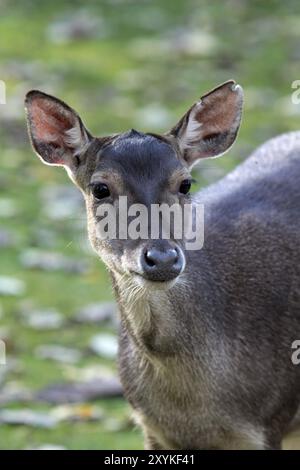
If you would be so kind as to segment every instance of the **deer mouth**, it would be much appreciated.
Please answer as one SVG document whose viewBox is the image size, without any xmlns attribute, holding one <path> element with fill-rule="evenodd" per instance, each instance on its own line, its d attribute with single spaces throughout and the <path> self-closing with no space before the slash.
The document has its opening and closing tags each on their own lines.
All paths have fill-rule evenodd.
<svg viewBox="0 0 300 470">
<path fill-rule="evenodd" d="M 137 283 L 138 284 L 142 287 L 146 289 L 153 290 L 168 290 L 175 286 L 179 279 L 179 276 L 176 277 L 171 279 L 150 279 L 146 277 L 142 274 L 135 272 L 132 273 Z"/>
</svg>

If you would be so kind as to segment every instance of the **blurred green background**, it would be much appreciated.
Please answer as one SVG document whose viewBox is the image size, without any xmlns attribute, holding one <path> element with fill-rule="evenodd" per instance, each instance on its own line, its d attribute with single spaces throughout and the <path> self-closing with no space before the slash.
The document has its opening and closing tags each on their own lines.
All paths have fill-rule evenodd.
<svg viewBox="0 0 300 470">
<path fill-rule="evenodd" d="M 0 368 L 0 448 L 5 449 L 41 448 L 55 446 L 71 449 L 142 449 L 142 436 L 130 420 L 130 409 L 121 397 L 80 400 L 78 404 L 56 403 L 36 399 L 36 391 L 57 383 L 86 382 L 116 375 L 115 352 L 116 320 L 92 321 L 87 316 L 93 305 L 113 300 L 108 274 L 103 265 L 91 252 L 88 245 L 81 197 L 71 185 L 62 169 L 52 169 L 41 164 L 31 150 L 26 133 L 23 106 L 24 95 L 29 89 L 37 88 L 60 97 L 77 110 L 92 133 L 100 135 L 136 128 L 142 131 L 167 131 L 200 95 L 225 80 L 233 77 L 245 89 L 245 108 L 243 122 L 237 143 L 225 158 L 203 162 L 195 172 L 198 186 L 204 186 L 219 178 L 247 156 L 256 146 L 275 134 L 300 128 L 300 106 L 291 102 L 292 82 L 300 78 L 300 6 L 297 0 L 248 1 L 244 0 L 215 1 L 189 0 L 150 1 L 108 0 L 86 2 L 58 0 L 40 2 L 0 0 L 0 79 L 6 83 L 6 104 L 0 104 L 0 336 L 7 346 L 7 365 Z"/>
</svg>

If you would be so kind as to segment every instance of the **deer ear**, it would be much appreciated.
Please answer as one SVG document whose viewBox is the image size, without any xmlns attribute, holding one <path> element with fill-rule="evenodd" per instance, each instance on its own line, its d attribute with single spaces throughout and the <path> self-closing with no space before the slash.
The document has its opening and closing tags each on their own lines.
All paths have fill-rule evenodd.
<svg viewBox="0 0 300 470">
<path fill-rule="evenodd" d="M 228 150 L 235 141 L 241 120 L 243 100 L 243 92 L 241 87 L 232 80 L 230 80 L 201 97 L 199 101 L 193 105 L 178 123 L 168 134 L 176 138 L 180 151 L 188 166 L 192 166 L 198 160 L 202 158 L 213 157 L 219 156 Z"/>
<path fill-rule="evenodd" d="M 26 95 L 25 104 L 25 108 L 27 116 L 28 129 L 32 144 L 35 151 L 45 164 L 63 166 L 73 171 L 80 165 L 80 158 L 90 144 L 92 137 L 83 124 L 76 112 L 63 102 L 56 98 L 39 91 L 33 90 Z"/>
</svg>

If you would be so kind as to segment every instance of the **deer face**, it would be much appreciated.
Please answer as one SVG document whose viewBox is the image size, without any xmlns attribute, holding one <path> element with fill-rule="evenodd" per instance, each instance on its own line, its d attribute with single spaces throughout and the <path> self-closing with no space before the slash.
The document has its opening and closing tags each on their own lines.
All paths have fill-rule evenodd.
<svg viewBox="0 0 300 470">
<path fill-rule="evenodd" d="M 38 91 L 30 91 L 26 98 L 26 106 L 29 131 L 33 147 L 44 163 L 51 165 L 64 166 L 73 182 L 80 188 L 86 200 L 89 236 L 92 246 L 109 268 L 118 276 L 130 276 L 142 285 L 169 286 L 183 272 L 185 265 L 185 250 L 184 237 L 177 238 L 173 225 L 166 238 L 160 228 L 153 239 L 152 235 L 153 224 L 151 217 L 152 208 L 175 206 L 181 208 L 190 203 L 189 191 L 191 184 L 190 170 L 194 163 L 201 158 L 216 156 L 225 152 L 235 140 L 241 119 L 242 97 L 242 89 L 230 81 L 202 97 L 200 101 L 193 105 L 173 129 L 165 135 L 144 134 L 133 130 L 127 133 L 101 138 L 94 138 L 85 127 L 76 112 L 61 101 Z M 99 226 L 104 220 L 104 209 L 112 210 L 111 214 L 115 219 L 116 236 L 105 237 Z M 134 236 L 127 232 L 125 237 L 120 235 L 121 225 L 123 230 L 131 228 L 135 224 L 136 231 Z M 141 212 L 138 223 L 134 218 L 131 209 L 138 206 Z M 124 203 L 126 199 L 126 212 L 124 215 Z"/>
</svg>

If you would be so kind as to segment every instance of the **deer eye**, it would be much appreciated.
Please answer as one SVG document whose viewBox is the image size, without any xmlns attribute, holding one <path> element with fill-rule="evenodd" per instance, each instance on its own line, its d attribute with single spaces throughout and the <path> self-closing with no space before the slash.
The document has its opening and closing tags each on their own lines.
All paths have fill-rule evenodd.
<svg viewBox="0 0 300 470">
<path fill-rule="evenodd" d="M 179 190 L 180 193 L 185 195 L 189 193 L 191 186 L 191 180 L 187 179 L 185 180 L 183 180 L 180 185 Z"/>
<path fill-rule="evenodd" d="M 97 199 L 102 199 L 110 196 L 110 192 L 108 187 L 106 184 L 102 183 L 97 183 L 92 186 L 92 192 L 93 196 Z"/>
</svg>

